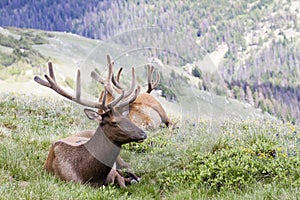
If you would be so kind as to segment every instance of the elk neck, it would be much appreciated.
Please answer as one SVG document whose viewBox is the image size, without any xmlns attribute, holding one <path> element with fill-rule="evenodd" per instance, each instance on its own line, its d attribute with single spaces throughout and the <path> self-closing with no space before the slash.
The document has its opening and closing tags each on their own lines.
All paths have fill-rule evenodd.
<svg viewBox="0 0 300 200">
<path fill-rule="evenodd" d="M 102 126 L 99 126 L 96 131 L 94 135 L 85 145 L 85 147 L 93 157 L 102 163 L 111 168 L 114 164 L 118 155 L 119 155 L 121 148 L 121 147 L 115 144 L 106 136 L 101 127 Z"/>
</svg>

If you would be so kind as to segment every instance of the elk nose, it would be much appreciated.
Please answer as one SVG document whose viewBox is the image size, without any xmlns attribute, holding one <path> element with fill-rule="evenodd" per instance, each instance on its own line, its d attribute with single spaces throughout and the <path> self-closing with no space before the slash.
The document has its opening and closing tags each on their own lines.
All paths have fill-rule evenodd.
<svg viewBox="0 0 300 200">
<path fill-rule="evenodd" d="M 147 137 L 146 133 L 144 132 L 143 131 L 140 135 L 140 139 L 136 141 L 138 142 L 139 142 L 139 143 L 144 141 Z"/>
<path fill-rule="evenodd" d="M 147 138 L 147 135 L 144 131 L 142 135 L 142 136 L 144 140 Z"/>
</svg>

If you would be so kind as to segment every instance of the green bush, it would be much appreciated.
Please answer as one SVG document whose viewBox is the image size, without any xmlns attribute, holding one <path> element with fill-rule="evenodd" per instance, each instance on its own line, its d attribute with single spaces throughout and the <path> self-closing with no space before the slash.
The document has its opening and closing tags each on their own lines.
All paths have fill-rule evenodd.
<svg viewBox="0 0 300 200">
<path fill-rule="evenodd" d="M 15 63 L 16 61 L 16 57 L 11 55 L 0 55 L 0 64 L 4 66 L 5 67 L 7 67 Z"/>
<path fill-rule="evenodd" d="M 17 44 L 18 42 L 19 41 L 11 36 L 7 36 L 0 33 L 0 45 L 2 46 L 14 48 Z"/>
<path fill-rule="evenodd" d="M 126 150 L 138 153 L 159 153 L 159 152 L 163 153 L 164 150 L 167 145 L 170 145 L 170 142 L 166 140 L 164 136 L 162 135 L 157 135 L 154 137 L 148 138 L 147 140 L 142 143 L 130 143 L 125 145 L 124 144 L 122 148 L 125 150 Z"/>
<path fill-rule="evenodd" d="M 297 186 L 300 182 L 300 171 L 299 167 L 300 163 L 299 153 L 292 155 L 278 151 L 282 148 L 276 141 L 263 135 L 259 135 L 257 136 L 253 136 L 232 142 L 227 138 L 222 138 L 212 147 L 211 151 L 204 154 L 193 152 L 185 157 L 179 163 L 175 164 L 182 169 L 175 173 L 170 171 L 163 171 L 158 175 L 162 177 L 158 181 L 162 188 L 173 187 L 185 183 L 191 183 L 190 187 L 203 187 L 208 188 L 211 192 L 227 189 L 239 190 L 254 185 L 258 182 L 266 184 L 274 182 L 284 184 L 286 183 Z"/>
</svg>

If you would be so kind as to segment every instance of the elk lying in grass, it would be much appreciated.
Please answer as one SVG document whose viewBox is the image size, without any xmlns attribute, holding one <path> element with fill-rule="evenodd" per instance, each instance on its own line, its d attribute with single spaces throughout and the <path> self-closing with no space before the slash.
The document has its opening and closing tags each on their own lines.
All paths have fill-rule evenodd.
<svg viewBox="0 0 300 200">
<path fill-rule="evenodd" d="M 83 131 L 76 136 L 72 136 L 56 141 L 52 146 L 44 165 L 44 169 L 49 172 L 53 173 L 64 180 L 78 182 L 84 184 L 90 184 L 94 186 L 102 186 L 116 181 L 122 187 L 126 187 L 126 183 L 130 183 L 131 179 L 124 179 L 117 170 L 112 168 L 118 156 L 123 144 L 131 142 L 141 142 L 147 137 L 144 131 L 135 125 L 126 117 L 120 114 L 127 106 L 135 100 L 139 92 L 139 88 L 125 93 L 123 89 L 119 96 L 114 96 L 114 100 L 106 105 L 107 87 L 105 87 L 104 94 L 102 102 L 94 102 L 81 98 L 80 71 L 77 71 L 76 88 L 76 95 L 72 95 L 68 93 L 57 84 L 55 78 L 53 69 L 51 63 L 49 63 L 49 76 L 45 75 L 46 81 L 36 76 L 34 80 L 42 85 L 50 88 L 59 94 L 79 104 L 89 107 L 101 110 L 101 114 L 89 109 L 83 109 L 89 119 L 98 121 L 99 125 L 97 129 L 94 133 L 90 131 Z M 132 88 L 135 88 L 135 80 L 133 81 Z M 135 79 L 134 75 L 134 69 L 132 69 L 133 79 Z M 90 138 L 79 136 L 90 135 Z"/>
<path fill-rule="evenodd" d="M 138 95 L 136 99 L 129 106 L 126 112 L 129 118 L 133 123 L 139 127 L 147 130 L 152 129 L 157 129 L 163 122 L 166 126 L 170 126 L 170 121 L 164 109 L 157 99 L 155 99 L 150 93 L 158 84 L 160 80 L 159 72 L 156 75 L 156 80 L 152 81 L 153 66 L 148 65 L 148 87 L 147 92 Z M 113 101 L 113 95 L 115 90 L 121 92 L 122 88 L 119 83 L 119 79 L 122 69 L 122 68 L 118 71 L 117 78 L 113 74 L 113 63 L 109 55 L 107 56 L 108 66 L 109 71 L 108 76 L 106 80 L 102 79 L 94 70 L 92 73 L 92 78 L 104 85 L 108 85 L 108 95 L 107 102 Z M 100 103 L 103 99 L 103 91 L 98 99 Z"/>
</svg>

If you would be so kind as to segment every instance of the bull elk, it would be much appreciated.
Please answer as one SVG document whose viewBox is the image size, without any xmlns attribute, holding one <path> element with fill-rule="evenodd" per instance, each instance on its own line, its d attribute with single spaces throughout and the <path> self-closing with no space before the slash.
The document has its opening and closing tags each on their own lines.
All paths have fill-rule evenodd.
<svg viewBox="0 0 300 200">
<path fill-rule="evenodd" d="M 141 142 L 147 138 L 145 132 L 131 122 L 127 117 L 120 114 L 131 103 L 136 99 L 140 88 L 135 89 L 135 81 L 134 68 L 132 68 L 132 81 L 131 90 L 126 92 L 123 89 L 118 96 L 113 96 L 114 100 L 107 104 L 106 100 L 109 88 L 105 86 L 103 98 L 102 102 L 94 102 L 81 98 L 80 70 L 77 71 L 76 86 L 76 94 L 74 95 L 67 92 L 61 87 L 56 82 L 53 68 L 51 63 L 48 64 L 49 72 L 49 76 L 45 74 L 46 81 L 37 76 L 33 79 L 38 83 L 53 90 L 62 96 L 70 100 L 87 107 L 100 109 L 101 113 L 85 108 L 84 112 L 89 119 L 99 122 L 99 125 L 96 131 L 84 131 L 75 135 L 56 141 L 52 146 L 44 165 L 44 169 L 66 181 L 72 181 L 95 186 L 100 186 L 116 182 L 122 187 L 126 187 L 126 183 L 128 183 L 133 179 L 123 177 L 118 171 L 112 168 L 119 154 L 123 144 L 131 142 Z M 85 135 L 90 135 L 90 138 L 82 136 Z"/>
<path fill-rule="evenodd" d="M 128 117 L 133 123 L 139 127 L 147 130 L 156 129 L 163 123 L 167 126 L 170 126 L 170 121 L 164 109 L 158 100 L 155 99 L 150 93 L 158 84 L 160 80 L 159 72 L 156 75 L 156 80 L 154 81 L 152 80 L 153 66 L 147 65 L 148 72 L 147 76 L 148 82 L 148 88 L 146 92 L 139 95 L 137 97 L 129 106 L 127 112 Z M 113 74 L 113 67 L 114 63 L 111 60 L 110 56 L 107 54 L 108 70 L 108 76 L 106 80 L 102 79 L 97 73 L 96 71 L 91 72 L 92 78 L 97 81 L 104 85 L 108 85 L 108 95 L 107 102 L 113 101 L 113 95 L 114 91 L 113 87 L 115 87 L 120 94 L 122 88 L 119 83 L 120 73 L 121 75 L 122 67 L 118 72 L 116 78 Z M 103 91 L 98 98 L 100 103 L 103 99 Z"/>
</svg>

